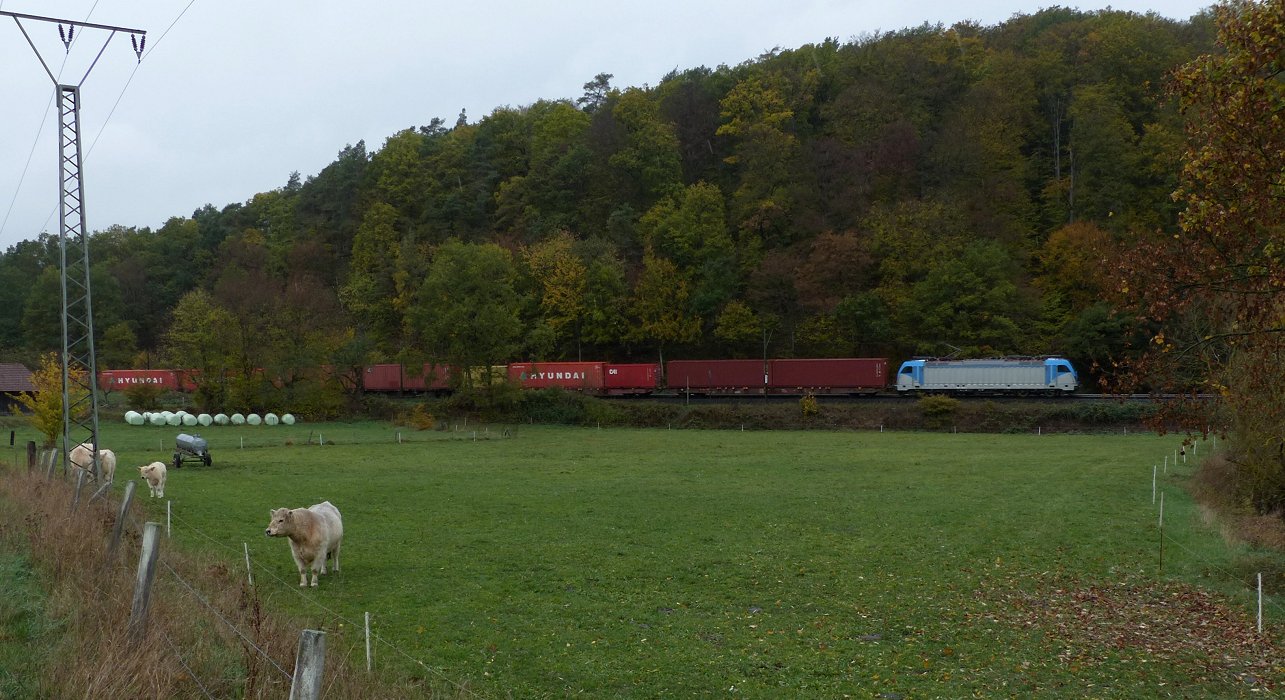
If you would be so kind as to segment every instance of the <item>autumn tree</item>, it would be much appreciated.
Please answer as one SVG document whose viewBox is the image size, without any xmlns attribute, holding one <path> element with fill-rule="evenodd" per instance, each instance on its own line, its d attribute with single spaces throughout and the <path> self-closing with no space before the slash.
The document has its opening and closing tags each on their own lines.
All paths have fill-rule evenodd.
<svg viewBox="0 0 1285 700">
<path fill-rule="evenodd" d="M 191 379 L 197 384 L 196 396 L 199 403 L 211 410 L 224 410 L 229 398 L 229 374 L 240 368 L 238 351 L 240 334 L 236 319 L 228 310 L 217 303 L 208 292 L 198 288 L 183 296 L 173 311 L 171 324 L 165 336 L 162 359 L 172 366 L 198 370 Z"/>
<path fill-rule="evenodd" d="M 587 268 L 573 250 L 574 239 L 565 231 L 523 250 L 523 256 L 536 284 L 542 318 L 556 339 L 568 338 L 574 341 L 579 359 L 581 332 L 587 313 L 585 294 L 587 286 Z"/>
<path fill-rule="evenodd" d="M 1171 85 L 1185 117 L 1188 145 L 1180 185 L 1174 196 L 1184 205 L 1177 231 L 1160 232 L 1139 243 L 1120 291 L 1140 304 L 1147 319 L 1156 326 L 1144 357 L 1134 365 L 1135 378 L 1159 390 L 1211 394 L 1215 400 L 1171 403 L 1165 417 L 1193 431 L 1226 429 L 1234 438 L 1231 459 L 1236 469 L 1235 500 L 1261 513 L 1285 513 L 1285 391 L 1285 245 L 1285 183 L 1281 154 L 1285 152 L 1285 0 L 1232 0 L 1216 8 L 1219 51 L 1197 58 L 1176 72 Z"/>
<path fill-rule="evenodd" d="M 44 446 L 53 446 L 63 429 L 63 412 L 62 391 L 63 385 L 62 364 L 58 354 L 51 352 L 41 356 L 39 368 L 31 374 L 31 382 L 35 391 L 31 393 L 8 394 L 17 404 L 12 410 L 20 416 L 23 408 L 27 412 L 30 423 L 45 439 Z M 85 369 L 76 365 L 68 365 L 68 386 L 69 400 L 72 406 L 82 405 L 88 391 L 84 386 Z"/>
<path fill-rule="evenodd" d="M 414 303 L 407 311 L 407 325 L 412 337 L 435 364 L 443 364 L 461 370 L 476 367 L 488 368 L 508 361 L 516 350 L 522 328 L 519 316 L 519 300 L 514 285 L 516 273 L 510 252 L 493 244 L 469 244 L 449 240 L 436 251 L 426 276 L 415 297 Z M 458 371 L 454 376 L 464 383 L 472 380 L 469 371 Z"/>
<path fill-rule="evenodd" d="M 659 360 L 664 363 L 664 347 L 672 344 L 695 341 L 700 329 L 699 318 L 688 311 L 690 287 L 672 261 L 652 255 L 644 257 L 643 270 L 633 292 L 631 314 L 634 320 L 634 326 L 629 336 L 630 340 L 652 344 L 657 348 Z"/>
</svg>

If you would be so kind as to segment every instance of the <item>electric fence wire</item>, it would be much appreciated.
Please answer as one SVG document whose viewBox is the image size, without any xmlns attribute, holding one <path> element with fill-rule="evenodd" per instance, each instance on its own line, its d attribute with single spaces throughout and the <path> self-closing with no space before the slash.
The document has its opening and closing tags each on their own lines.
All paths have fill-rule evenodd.
<svg viewBox="0 0 1285 700">
<path fill-rule="evenodd" d="M 181 653 L 164 628 L 159 628 L 158 631 L 174 655 L 179 664 L 207 698 L 213 699 L 214 697 L 201 681 L 195 672 L 186 662 Z M 117 591 L 106 590 L 97 582 L 101 579 L 95 577 L 91 579 L 91 584 L 98 595 L 100 599 L 113 601 L 122 610 L 128 610 L 132 609 L 132 603 L 126 601 L 119 596 Z M 129 574 L 129 567 L 118 561 L 114 567 Z"/>
<path fill-rule="evenodd" d="M 1179 541 L 1174 539 L 1169 534 L 1163 534 L 1164 540 L 1182 550 L 1194 560 L 1215 571 L 1230 581 L 1239 581 L 1240 577 L 1228 570 L 1203 558 L 1196 552 Z M 1273 600 L 1274 596 L 1264 594 L 1264 605 L 1281 613 L 1285 618 L 1285 608 Z M 1252 590 L 1245 592 L 1252 594 Z"/>
<path fill-rule="evenodd" d="M 201 682 L 194 672 L 185 661 L 181 652 L 164 630 L 160 630 L 160 634 L 176 658 L 187 674 L 199 688 L 206 698 L 214 700 L 214 697 L 208 689 Z"/>
<path fill-rule="evenodd" d="M 242 640 L 257 652 L 283 675 L 286 680 L 292 680 L 292 674 L 288 672 L 265 651 L 256 644 L 239 629 L 236 624 L 230 621 L 214 606 L 206 600 L 196 588 L 182 577 L 170 564 L 162 559 L 160 562 L 176 581 L 187 590 L 195 599 L 206 607 L 217 618 L 236 633 Z"/>
</svg>

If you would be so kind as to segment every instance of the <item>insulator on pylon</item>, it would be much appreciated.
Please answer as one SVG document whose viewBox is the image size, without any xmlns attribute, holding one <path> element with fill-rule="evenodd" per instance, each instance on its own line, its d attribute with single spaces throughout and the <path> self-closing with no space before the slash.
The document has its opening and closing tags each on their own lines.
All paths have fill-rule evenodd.
<svg viewBox="0 0 1285 700">
<path fill-rule="evenodd" d="M 133 49 L 137 54 L 139 52 L 137 37 L 136 35 L 131 33 L 131 41 Z"/>
</svg>

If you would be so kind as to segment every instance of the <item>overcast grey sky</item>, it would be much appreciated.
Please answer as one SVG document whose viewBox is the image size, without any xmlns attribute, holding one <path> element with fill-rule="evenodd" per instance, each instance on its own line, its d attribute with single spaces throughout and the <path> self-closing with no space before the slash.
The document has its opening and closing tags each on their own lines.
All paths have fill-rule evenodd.
<svg viewBox="0 0 1285 700">
<path fill-rule="evenodd" d="M 0 0 L 2 11 L 146 30 L 144 61 L 138 63 L 128 35 L 116 34 L 82 82 L 109 33 L 82 29 L 67 53 L 54 23 L 21 22 L 51 71 L 67 84 L 81 83 L 81 135 L 84 158 L 85 218 L 90 231 L 113 225 L 160 227 L 171 216 L 187 217 L 206 203 L 221 207 L 284 185 L 293 170 L 310 177 L 334 160 L 341 148 L 365 139 L 368 151 L 378 150 L 391 133 L 441 117 L 452 124 L 462 108 L 473 123 L 500 106 L 524 106 L 543 98 L 576 98 L 596 73 L 611 73 L 613 87 L 655 85 L 669 70 L 743 62 L 769 50 L 936 23 L 970 20 L 990 25 L 1055 4 L 1093 11 L 1105 7 L 1186 19 L 1212 4 L 1211 0 L 1104 0 L 1098 4 L 1036 0 L 652 0 L 646 3 L 605 0 L 488 0 L 458 3 L 389 0 L 371 3 L 179 0 Z M 58 227 L 58 131 L 53 84 L 13 18 L 0 16 L 0 250 Z"/>
</svg>

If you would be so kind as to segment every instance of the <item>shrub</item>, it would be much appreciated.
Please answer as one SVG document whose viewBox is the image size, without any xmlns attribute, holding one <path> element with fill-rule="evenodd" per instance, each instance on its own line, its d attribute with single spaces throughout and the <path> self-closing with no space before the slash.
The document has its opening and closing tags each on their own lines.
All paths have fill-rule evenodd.
<svg viewBox="0 0 1285 700">
<path fill-rule="evenodd" d="M 428 410 L 425 404 L 419 403 L 412 406 L 410 410 L 402 413 L 399 417 L 399 423 L 413 428 L 417 430 L 426 430 L 433 429 L 436 424 L 435 418 Z"/>
<path fill-rule="evenodd" d="M 152 384 L 137 384 L 128 386 L 123 392 L 126 400 L 126 404 L 130 409 L 141 411 L 159 409 L 161 397 L 165 390 L 159 386 Z"/>
<path fill-rule="evenodd" d="M 808 419 L 816 417 L 820 414 L 820 407 L 815 395 L 809 392 L 804 395 L 800 400 L 800 407 L 803 418 Z"/>
<path fill-rule="evenodd" d="M 959 411 L 960 401 L 952 397 L 943 395 L 929 395 L 921 398 L 917 404 L 920 411 L 923 416 L 925 427 L 931 429 L 940 429 L 952 424 L 955 414 Z"/>
</svg>

